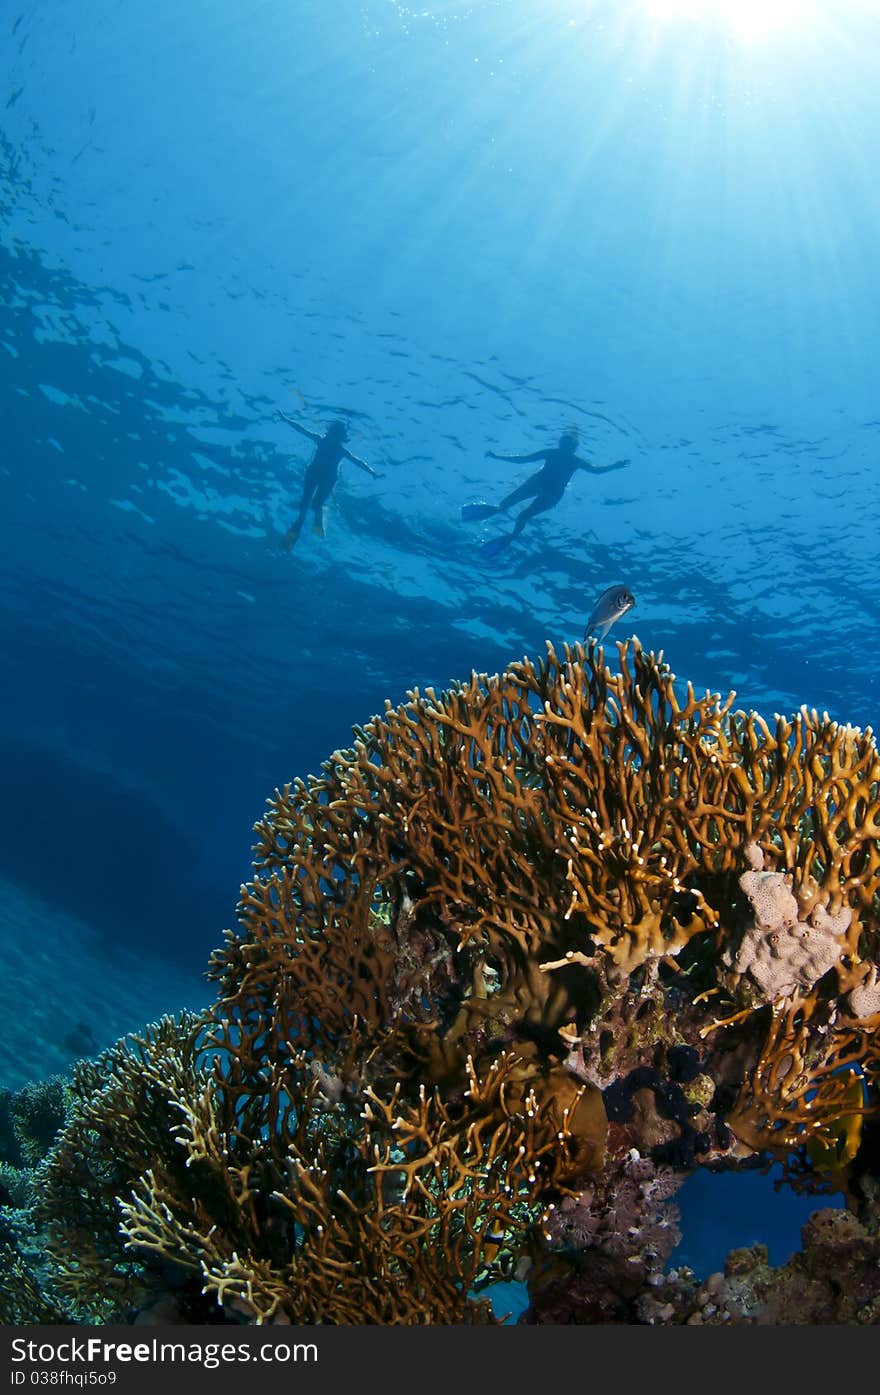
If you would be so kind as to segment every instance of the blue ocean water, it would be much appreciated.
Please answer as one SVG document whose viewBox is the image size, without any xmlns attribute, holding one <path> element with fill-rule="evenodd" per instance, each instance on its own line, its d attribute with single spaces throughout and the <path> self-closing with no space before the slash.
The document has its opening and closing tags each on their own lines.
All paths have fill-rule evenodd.
<svg viewBox="0 0 880 1395">
<path fill-rule="evenodd" d="M 388 699 L 579 638 L 595 597 L 612 581 L 631 587 L 637 606 L 617 630 L 664 652 L 677 674 L 768 712 L 810 705 L 864 726 L 877 717 L 880 607 L 875 514 L 880 408 L 876 367 L 880 14 L 869 0 L 741 0 L 433 0 L 415 7 L 389 0 L 149 0 L 10 1 L 0 18 L 0 278 L 2 801 L 0 839 L 5 977 L 0 1085 L 15 1086 L 142 1021 L 209 995 L 200 975 L 248 876 L 251 827 L 273 787 L 312 770 Z M 485 458 L 540 450 L 573 423 L 592 462 L 630 461 L 607 480 L 584 474 L 491 565 L 475 550 L 499 525 L 461 523 L 463 502 L 500 499 L 530 468 Z M 382 478 L 344 464 L 322 540 L 306 530 L 293 553 L 278 546 L 294 515 L 310 444 L 273 415 L 280 408 L 315 431 L 344 416 L 351 446 Z"/>
</svg>

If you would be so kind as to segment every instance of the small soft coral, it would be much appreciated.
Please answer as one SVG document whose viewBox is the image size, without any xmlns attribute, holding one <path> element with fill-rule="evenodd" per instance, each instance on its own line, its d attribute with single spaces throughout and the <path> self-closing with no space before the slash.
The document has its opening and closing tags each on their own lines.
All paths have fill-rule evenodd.
<svg viewBox="0 0 880 1395">
<path fill-rule="evenodd" d="M 821 902 L 814 903 L 806 919 L 802 919 L 798 901 L 793 893 L 791 875 L 754 868 L 740 875 L 739 884 L 752 907 L 752 918 L 744 929 L 740 945 L 735 955 L 727 954 L 727 960 L 736 976 L 748 976 L 766 1002 L 772 1002 L 790 995 L 799 989 L 810 988 L 838 963 L 846 947 L 844 937 L 852 919 L 851 908 L 845 907 L 832 916 Z"/>
<path fill-rule="evenodd" d="M 849 992 L 847 999 L 851 1012 L 859 1019 L 870 1017 L 880 1014 L 880 976 L 877 966 L 870 965 L 862 981 Z"/>
</svg>

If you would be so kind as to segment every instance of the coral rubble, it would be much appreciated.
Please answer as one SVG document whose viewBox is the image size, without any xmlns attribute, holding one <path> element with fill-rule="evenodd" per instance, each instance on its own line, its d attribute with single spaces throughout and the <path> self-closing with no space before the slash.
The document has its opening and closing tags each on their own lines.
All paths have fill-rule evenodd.
<svg viewBox="0 0 880 1395">
<path fill-rule="evenodd" d="M 635 644 L 620 645 L 617 671 L 594 645 L 472 678 L 440 696 L 431 688 L 356 730 L 353 748 L 333 753 L 319 776 L 277 789 L 256 829 L 254 876 L 241 892 L 240 925 L 211 959 L 218 1000 L 204 1017 L 164 1021 L 77 1070 L 67 1126 L 37 1176 L 36 1220 L 47 1236 L 53 1301 L 81 1320 L 122 1320 L 162 1311 L 166 1321 L 404 1323 L 493 1321 L 485 1289 L 511 1275 L 529 1282 L 531 1321 L 688 1321 L 680 1296 L 656 1297 L 676 1234 L 673 1194 L 690 1169 L 777 1157 L 816 1190 L 854 1168 L 880 1079 L 880 1005 L 877 1001 L 880 759 L 872 737 L 804 709 L 792 720 L 733 711 L 733 698 L 678 689 L 668 666 Z"/>
</svg>

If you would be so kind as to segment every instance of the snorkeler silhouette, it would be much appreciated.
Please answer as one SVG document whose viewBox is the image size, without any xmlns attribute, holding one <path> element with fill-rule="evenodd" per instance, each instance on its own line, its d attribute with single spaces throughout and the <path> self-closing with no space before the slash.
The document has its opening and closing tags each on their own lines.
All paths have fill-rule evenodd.
<svg viewBox="0 0 880 1395">
<path fill-rule="evenodd" d="M 316 448 L 305 474 L 298 516 L 292 526 L 283 536 L 282 547 L 290 551 L 298 540 L 307 512 L 311 508 L 313 512 L 312 532 L 319 537 L 325 537 L 325 505 L 337 480 L 339 467 L 343 459 L 351 461 L 375 478 L 381 478 L 381 474 L 346 448 L 347 425 L 339 420 L 332 422 L 323 436 L 305 427 L 284 412 L 278 411 L 275 415 L 315 443 Z"/>
<path fill-rule="evenodd" d="M 523 455 L 502 455 L 490 450 L 485 453 L 489 458 L 516 463 L 544 462 L 543 467 L 496 505 L 490 505 L 482 502 L 463 505 L 460 516 L 466 521 L 483 520 L 523 500 L 531 498 L 532 502 L 517 515 L 512 533 L 488 540 L 479 551 L 484 558 L 493 558 L 510 544 L 522 531 L 529 520 L 554 506 L 560 501 L 573 474 L 579 469 L 594 473 L 602 473 L 621 468 L 630 462 L 625 458 L 605 466 L 597 466 L 579 458 L 575 453 L 580 439 L 577 428 L 570 428 L 561 435 L 556 446 Z"/>
</svg>

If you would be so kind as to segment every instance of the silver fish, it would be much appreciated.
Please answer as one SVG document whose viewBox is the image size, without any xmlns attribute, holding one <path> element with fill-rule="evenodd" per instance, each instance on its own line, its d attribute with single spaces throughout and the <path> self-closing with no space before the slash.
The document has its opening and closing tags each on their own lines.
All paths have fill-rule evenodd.
<svg viewBox="0 0 880 1395">
<path fill-rule="evenodd" d="M 597 599 L 586 625 L 584 636 L 585 641 L 592 635 L 602 641 L 614 623 L 635 606 L 635 599 L 631 592 L 623 585 L 617 584 L 606 589 Z"/>
</svg>

